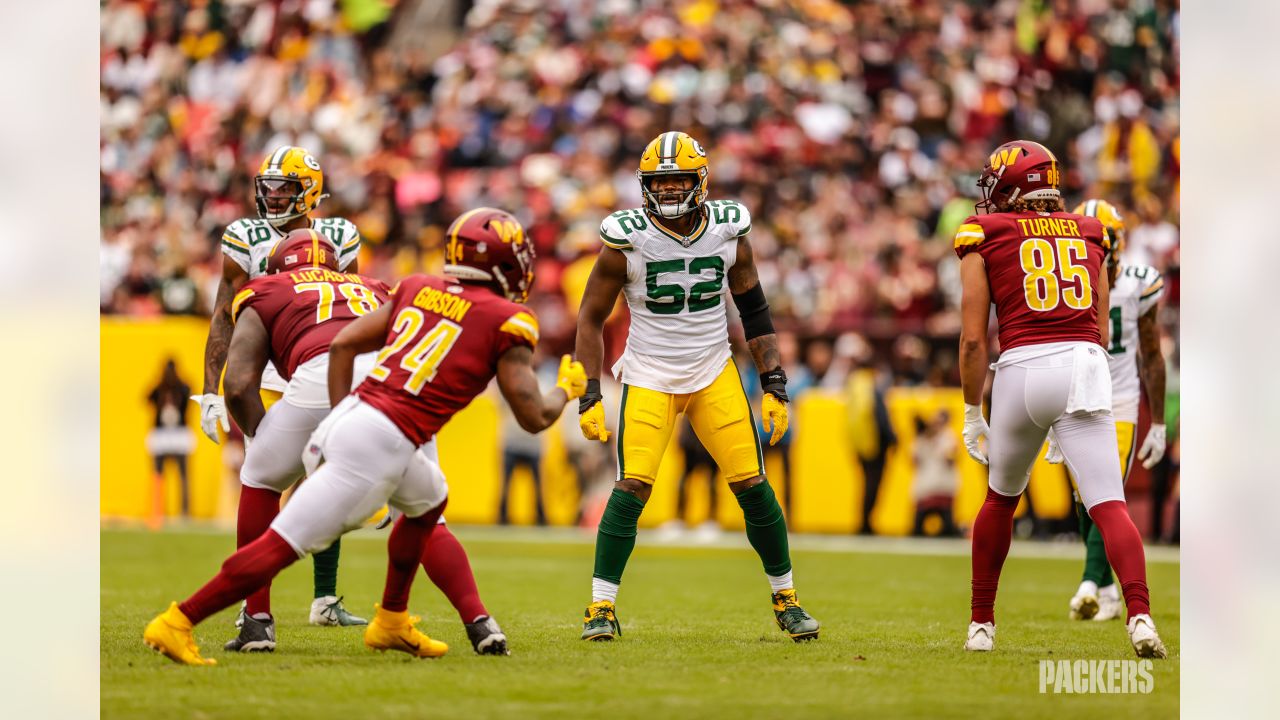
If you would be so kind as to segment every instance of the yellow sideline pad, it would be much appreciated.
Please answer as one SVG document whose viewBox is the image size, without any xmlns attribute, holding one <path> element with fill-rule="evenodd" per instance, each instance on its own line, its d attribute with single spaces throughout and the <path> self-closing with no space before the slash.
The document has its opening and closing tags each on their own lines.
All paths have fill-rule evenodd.
<svg viewBox="0 0 1280 720">
<path fill-rule="evenodd" d="M 202 384 L 202 361 L 208 321 L 200 318 L 105 318 L 101 319 L 100 404 L 101 475 L 100 512 L 103 517 L 145 519 L 152 513 L 153 469 L 144 443 L 155 412 L 146 400 L 168 357 L 174 357 L 180 377 L 198 393 Z M 794 531 L 845 533 L 858 529 L 863 488 L 860 469 L 853 463 L 845 432 L 845 410 L 840 396 L 811 392 L 792 406 L 793 423 L 802 430 L 794 436 L 791 527 Z M 916 417 L 948 408 L 957 438 L 957 490 L 955 506 L 956 522 L 967 523 L 975 516 L 985 493 L 985 471 L 968 458 L 959 442 L 964 406 L 958 389 L 900 388 L 891 391 L 886 402 L 901 444 L 890 456 L 872 522 L 878 533 L 909 535 L 914 517 L 911 450 Z M 495 399 L 485 394 L 456 416 L 440 434 L 441 461 L 451 487 L 448 518 L 459 523 L 496 522 L 501 470 L 500 422 Z M 197 441 L 189 463 L 192 512 L 194 517 L 233 519 L 239 481 L 222 463 L 223 446 L 213 445 L 199 430 L 197 405 L 189 402 L 187 420 Z M 560 423 L 547 432 L 542 463 L 543 498 L 551 524 L 571 524 L 576 516 L 578 500 L 577 482 L 565 459 Z M 662 460 L 652 496 L 640 523 L 651 528 L 673 518 L 682 460 L 677 443 L 671 442 Z M 1039 461 L 1033 470 L 1030 488 L 1044 517 L 1065 517 L 1071 510 L 1070 487 L 1063 471 Z M 694 523 L 712 513 L 727 528 L 742 528 L 741 512 L 722 482 L 716 508 L 707 507 L 704 473 L 693 478 L 688 510 Z M 519 471 L 510 502 L 512 523 L 532 524 L 532 485 L 526 472 Z M 780 458 L 765 447 L 765 469 L 780 497 L 785 492 Z M 166 469 L 166 513 L 176 515 L 179 501 L 176 470 Z M 607 408 L 611 421 L 616 422 L 617 406 Z"/>
</svg>

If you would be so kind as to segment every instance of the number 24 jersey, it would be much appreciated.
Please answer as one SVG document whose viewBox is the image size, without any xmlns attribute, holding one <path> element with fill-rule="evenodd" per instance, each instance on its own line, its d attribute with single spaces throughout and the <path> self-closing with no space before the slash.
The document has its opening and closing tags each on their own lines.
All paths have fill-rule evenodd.
<svg viewBox="0 0 1280 720">
<path fill-rule="evenodd" d="M 1078 341 L 1100 343 L 1096 289 L 1109 246 L 1109 239 L 1098 219 L 1064 212 L 1046 213 L 1025 212 L 970 216 L 957 230 L 954 245 L 957 255 L 962 258 L 975 251 L 984 259 L 992 301 L 995 305 L 1001 353 L 1021 346 L 1057 342 Z"/>
<path fill-rule="evenodd" d="M 729 357 L 726 274 L 736 260 L 738 239 L 751 231 L 751 216 L 745 207 L 733 200 L 707 201 L 696 228 L 687 238 L 663 228 L 640 208 L 618 211 L 603 220 L 599 235 L 606 246 L 623 252 L 627 259 L 627 276 L 623 291 L 631 316 L 626 349 L 613 372 L 625 383 L 658 391 L 679 394 L 694 392 L 711 384 L 719 375 Z"/>
<path fill-rule="evenodd" d="M 384 345 L 370 374 L 354 391 L 361 400 L 383 412 L 415 445 L 427 443 L 449 419 L 484 391 L 496 373 L 499 358 L 511 348 L 523 345 L 533 349 L 538 341 L 538 322 L 531 311 L 483 287 L 459 283 L 451 279 L 417 274 L 405 278 L 391 291 L 391 319 Z"/>
</svg>

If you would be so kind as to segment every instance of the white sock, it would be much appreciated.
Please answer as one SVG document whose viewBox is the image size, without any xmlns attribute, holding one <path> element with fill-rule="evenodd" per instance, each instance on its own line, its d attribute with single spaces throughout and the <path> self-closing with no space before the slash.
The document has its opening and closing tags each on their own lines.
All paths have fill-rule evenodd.
<svg viewBox="0 0 1280 720">
<path fill-rule="evenodd" d="M 592 603 L 604 600 L 615 602 L 620 585 L 602 579 L 593 577 L 592 582 Z"/>
<path fill-rule="evenodd" d="M 791 570 L 783 575 L 777 576 L 767 575 L 772 591 L 776 593 L 782 590 L 789 589 L 793 589 L 794 585 Z"/>
<path fill-rule="evenodd" d="M 1117 584 L 1113 583 L 1099 589 L 1099 597 L 1119 600 L 1120 596 Z"/>
<path fill-rule="evenodd" d="M 1088 595 L 1097 596 L 1098 592 L 1098 585 L 1093 581 L 1089 580 L 1085 580 L 1081 582 L 1076 594 L 1077 596 Z"/>
</svg>

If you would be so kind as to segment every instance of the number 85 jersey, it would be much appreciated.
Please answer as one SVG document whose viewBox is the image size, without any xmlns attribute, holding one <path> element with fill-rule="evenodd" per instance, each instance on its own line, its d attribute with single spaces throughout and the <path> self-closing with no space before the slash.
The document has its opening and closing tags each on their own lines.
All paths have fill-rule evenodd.
<svg viewBox="0 0 1280 720">
<path fill-rule="evenodd" d="M 623 210 L 606 217 L 599 228 L 603 244 L 623 252 L 627 260 L 627 275 L 623 291 L 631 316 L 626 348 L 612 373 L 624 383 L 672 394 L 691 393 L 706 387 L 716 379 L 731 355 L 728 341 L 726 273 L 736 260 L 738 238 L 750 232 L 751 218 L 746 208 L 734 200 L 718 200 L 705 203 L 695 230 L 686 238 L 657 224 L 641 208 Z"/>
<path fill-rule="evenodd" d="M 958 229 L 955 238 L 955 252 L 962 258 L 971 253 L 979 253 L 985 264 L 992 301 L 996 308 L 1001 353 L 1020 346 L 1073 341 L 1100 343 L 1096 290 L 1109 243 L 1102 225 L 1096 218 L 1062 212 L 1048 213 L 1024 212 L 970 216 Z"/>
</svg>

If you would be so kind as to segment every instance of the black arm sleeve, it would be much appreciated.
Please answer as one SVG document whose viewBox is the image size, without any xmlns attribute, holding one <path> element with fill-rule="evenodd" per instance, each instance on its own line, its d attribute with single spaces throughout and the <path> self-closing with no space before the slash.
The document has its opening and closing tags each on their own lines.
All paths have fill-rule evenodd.
<svg viewBox="0 0 1280 720">
<path fill-rule="evenodd" d="M 762 288 L 758 283 L 754 286 L 741 294 L 733 294 L 732 298 L 740 314 L 746 340 L 775 333 L 768 304 Z"/>
</svg>

